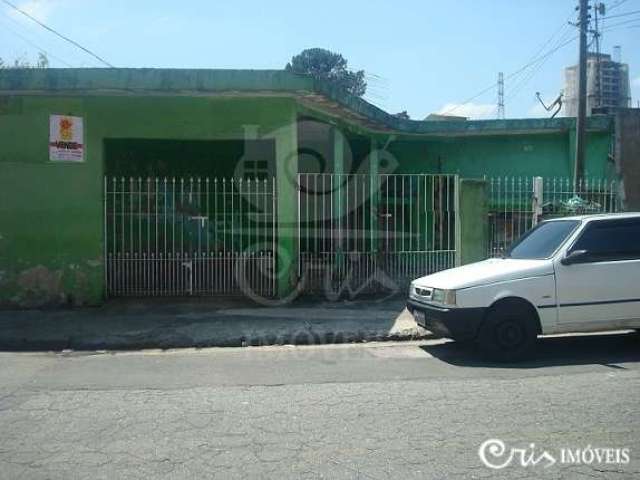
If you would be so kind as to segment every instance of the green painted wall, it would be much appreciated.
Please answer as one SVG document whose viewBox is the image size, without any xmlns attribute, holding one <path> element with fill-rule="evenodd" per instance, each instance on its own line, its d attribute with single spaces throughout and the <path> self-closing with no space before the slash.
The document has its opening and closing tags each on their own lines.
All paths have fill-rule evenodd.
<svg viewBox="0 0 640 480">
<path fill-rule="evenodd" d="M 530 176 L 535 175 L 553 177 L 569 177 L 573 175 L 574 136 L 568 131 L 563 133 L 502 135 L 445 138 L 433 140 L 399 140 L 391 143 L 388 149 L 398 161 L 398 173 L 458 173 L 465 177 L 500 176 L 523 175 Z M 607 178 L 614 175 L 614 164 L 608 161 L 611 139 L 610 132 L 589 132 L 587 142 L 585 169 L 586 175 Z"/>
<path fill-rule="evenodd" d="M 176 140 L 142 139 L 107 139 L 104 146 L 105 169 L 107 175 L 133 176 L 137 177 L 158 176 L 162 177 L 185 176 L 220 177 L 229 178 L 235 174 L 239 176 L 243 173 L 250 174 L 242 169 L 237 169 L 241 160 L 261 161 L 266 162 L 265 166 L 273 166 L 275 162 L 275 144 L 273 140 Z"/>
<path fill-rule="evenodd" d="M 244 138 L 244 125 L 258 125 L 260 138 L 271 138 L 281 149 L 277 155 L 279 160 L 295 150 L 295 134 L 291 133 L 291 123 L 297 113 L 293 99 L 271 97 L 249 98 L 210 97 L 94 96 L 89 97 L 33 96 L 15 97 L 5 96 L 1 98 L 0 121 L 0 304 L 31 305 L 54 303 L 97 304 L 103 299 L 103 206 L 102 197 L 106 139 L 235 140 Z M 84 117 L 85 135 L 85 162 L 78 164 L 49 162 L 48 157 L 49 114 L 66 114 Z M 278 184 L 280 192 L 291 198 L 294 186 L 284 181 Z"/>
<path fill-rule="evenodd" d="M 277 256 L 278 260 L 277 285 L 278 296 L 285 299 L 289 293 L 293 291 L 297 283 L 297 217 L 297 175 L 299 170 L 298 157 L 297 112 L 294 108 L 289 114 L 287 124 L 279 129 L 276 138 L 276 184 L 278 227 L 277 233 L 278 237 L 278 247 Z"/>
<path fill-rule="evenodd" d="M 472 179 L 460 179 L 459 203 L 460 215 L 460 243 L 464 248 L 460 248 L 460 264 L 463 265 L 486 259 L 488 236 L 488 224 L 487 220 L 488 210 L 488 185 L 487 181 Z"/>
<path fill-rule="evenodd" d="M 321 142 L 300 132 L 296 122 L 302 112 L 309 114 L 290 97 L 184 96 L 133 95 L 105 96 L 13 96 L 0 94 L 0 304 L 33 305 L 51 303 L 97 304 L 103 299 L 103 173 L 143 174 L 140 169 L 126 165 L 128 147 L 148 153 L 145 169 L 154 162 L 152 150 L 159 148 L 160 142 L 146 150 L 145 141 L 162 140 L 167 148 L 159 150 L 167 172 L 188 173 L 193 158 L 205 156 L 194 163 L 199 171 L 228 176 L 231 162 L 241 154 L 238 144 L 244 139 L 247 126 L 263 143 L 261 148 L 273 159 L 272 173 L 277 176 L 279 259 L 279 294 L 285 296 L 295 284 L 297 237 L 297 213 L 295 178 L 298 171 L 313 171 L 315 162 L 298 155 L 298 147 L 317 148 L 327 157 L 324 171 L 336 169 L 334 135 L 329 130 Z M 344 152 L 339 163 L 344 171 L 375 170 L 369 162 L 379 157 L 379 171 L 386 173 L 458 173 L 464 177 L 520 175 L 567 176 L 571 173 L 574 136 L 567 130 L 551 133 L 516 133 L 506 130 L 500 134 L 447 137 L 396 137 L 380 133 L 365 135 L 360 127 L 357 132 L 349 131 L 341 143 Z M 50 114 L 80 115 L 85 120 L 85 162 L 80 164 L 48 162 L 48 129 Z M 588 175 L 611 176 L 614 167 L 607 161 L 611 137 L 609 131 L 589 132 L 586 167 Z M 384 151 L 370 155 L 372 143 Z"/>
</svg>

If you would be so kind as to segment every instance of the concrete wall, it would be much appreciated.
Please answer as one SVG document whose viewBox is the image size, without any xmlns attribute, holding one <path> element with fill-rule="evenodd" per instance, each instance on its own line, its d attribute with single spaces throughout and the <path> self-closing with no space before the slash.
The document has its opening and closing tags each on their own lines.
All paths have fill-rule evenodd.
<svg viewBox="0 0 640 480">
<path fill-rule="evenodd" d="M 103 299 L 103 180 L 108 140 L 129 140 L 141 143 L 153 139 L 176 142 L 189 141 L 243 141 L 249 130 L 251 137 L 267 141 L 275 157 L 272 172 L 277 177 L 279 258 L 279 294 L 284 295 L 295 285 L 297 220 L 295 178 L 298 171 L 313 171 L 315 161 L 298 156 L 298 147 L 317 148 L 329 159 L 324 171 L 333 171 L 338 163 L 343 171 L 357 171 L 361 163 L 367 167 L 364 171 L 379 171 L 387 173 L 458 173 L 463 177 L 510 175 L 570 176 L 573 156 L 573 136 L 569 130 L 545 133 L 522 133 L 533 124 L 528 121 L 512 121 L 519 129 L 517 134 L 505 128 L 502 133 L 495 133 L 498 126 L 488 122 L 492 135 L 414 137 L 345 131 L 339 151 L 349 151 L 351 160 L 347 162 L 344 152 L 336 164 L 335 132 L 321 128 L 314 136 L 300 133 L 298 123 L 301 108 L 293 97 L 268 95 L 257 97 L 238 96 L 138 95 L 44 95 L 39 92 L 23 96 L 0 94 L 0 304 L 29 305 L 70 303 L 77 304 L 97 304 Z M 78 164 L 49 162 L 48 154 L 48 129 L 50 114 L 76 115 L 84 118 L 85 136 L 85 162 Z M 611 136 L 606 129 L 588 135 L 587 174 L 600 176 L 608 175 L 612 168 L 608 160 Z M 168 162 L 177 165 L 176 173 L 188 172 L 188 160 L 174 154 Z M 126 156 L 120 155 L 112 167 L 130 174 L 125 166 Z M 211 165 L 211 174 L 229 174 L 228 165 Z M 163 88 L 162 77 L 152 77 L 157 92 Z M 43 79 L 32 88 L 55 88 Z M 213 154 L 208 161 L 227 161 Z M 547 123 L 535 121 L 542 128 L 551 128 Z M 373 145 L 388 152 L 372 151 Z M 197 167 L 207 171 L 206 161 Z M 229 159 L 238 154 L 227 151 Z M 459 124 L 447 128 L 460 129 Z"/>
<path fill-rule="evenodd" d="M 462 247 L 460 253 L 460 264 L 463 265 L 479 261 L 485 259 L 487 254 L 488 236 L 488 224 L 487 220 L 488 210 L 488 184 L 485 180 L 467 179 L 461 179 L 459 197 L 460 219 L 459 223 L 460 227 L 460 242 Z"/>
<path fill-rule="evenodd" d="M 0 96 L 0 304 L 30 305 L 70 303 L 77 304 L 97 304 L 103 299 L 103 207 L 104 141 L 110 138 L 197 140 L 244 139 L 244 125 L 259 125 L 259 136 L 274 139 L 278 163 L 284 165 L 295 149 L 295 102 L 286 98 L 124 97 Z M 85 161 L 79 164 L 50 162 L 48 154 L 49 117 L 52 113 L 84 117 Z M 293 186 L 284 180 L 278 187 L 285 198 L 291 198 Z M 291 220 L 291 205 L 281 205 L 282 218 Z M 288 239 L 284 248 L 292 249 L 293 241 Z"/>
<path fill-rule="evenodd" d="M 390 143 L 389 150 L 398 160 L 398 173 L 457 173 L 465 177 L 527 175 L 525 176 L 569 177 L 573 176 L 574 149 L 575 137 L 571 131 L 561 133 L 512 135 L 505 131 L 504 135 L 457 137 L 429 140 L 400 140 Z M 585 171 L 588 176 L 603 177 L 607 178 L 614 174 L 614 164 L 608 160 L 612 138 L 610 132 L 589 132 L 587 140 Z"/>
<path fill-rule="evenodd" d="M 245 161 L 263 161 L 272 176 L 275 171 L 275 144 L 273 140 L 251 140 L 247 139 L 225 140 L 193 140 L 157 139 L 118 139 L 106 139 L 104 147 L 105 170 L 107 175 L 143 177 L 152 176 L 168 177 L 179 176 L 223 177 L 228 178 L 236 174 L 241 174 L 246 166 Z"/>
</svg>

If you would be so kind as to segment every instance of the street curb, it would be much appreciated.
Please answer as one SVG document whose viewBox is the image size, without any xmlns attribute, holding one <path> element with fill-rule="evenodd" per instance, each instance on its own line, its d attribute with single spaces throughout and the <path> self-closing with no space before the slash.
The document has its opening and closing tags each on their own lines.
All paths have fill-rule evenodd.
<svg viewBox="0 0 640 480">
<path fill-rule="evenodd" d="M 412 316 L 406 309 L 403 301 L 371 302 L 363 301 L 350 304 L 307 302 L 294 306 L 274 307 L 256 307 L 243 302 L 226 302 L 145 304 L 138 302 L 116 303 L 102 309 L 8 311 L 0 312 L 0 351 L 123 350 L 226 347 L 285 345 L 316 345 L 415 340 L 434 338 L 432 334 L 416 324 Z"/>
<path fill-rule="evenodd" d="M 312 334 L 304 336 L 293 334 L 281 336 L 271 335 L 252 337 L 242 336 L 196 341 L 186 338 L 171 338 L 146 340 L 130 338 L 108 339 L 97 341 L 89 341 L 85 339 L 70 337 L 65 339 L 53 340 L 0 339 L 0 351 L 14 352 L 61 351 L 67 350 L 90 351 L 102 350 L 121 351 L 152 349 L 159 349 L 163 350 L 185 348 L 240 347 L 274 346 L 279 345 L 306 345 L 353 344 L 371 342 L 411 341 L 438 338 L 430 332 L 384 335 L 355 332 L 345 334 L 328 332 L 324 334 Z"/>
</svg>

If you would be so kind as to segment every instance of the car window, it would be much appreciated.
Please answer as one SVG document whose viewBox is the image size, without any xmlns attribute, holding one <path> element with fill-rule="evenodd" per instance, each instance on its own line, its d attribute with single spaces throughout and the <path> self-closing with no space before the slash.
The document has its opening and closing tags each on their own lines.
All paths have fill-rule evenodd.
<svg viewBox="0 0 640 480">
<path fill-rule="evenodd" d="M 575 229 L 579 225 L 580 221 L 570 220 L 556 221 L 544 222 L 529 231 L 512 246 L 507 255 L 509 258 L 520 259 L 540 259 L 549 258 L 562 244 Z"/>
<path fill-rule="evenodd" d="M 577 250 L 586 250 L 591 257 L 595 260 L 636 259 L 640 259 L 640 219 L 623 219 L 619 220 L 595 221 L 590 223 L 571 249 L 572 251 Z"/>
</svg>

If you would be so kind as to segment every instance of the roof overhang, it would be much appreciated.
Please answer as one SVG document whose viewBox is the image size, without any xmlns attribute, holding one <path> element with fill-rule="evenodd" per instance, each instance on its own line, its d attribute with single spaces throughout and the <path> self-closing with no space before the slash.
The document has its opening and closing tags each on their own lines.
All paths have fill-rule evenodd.
<svg viewBox="0 0 640 480">
<path fill-rule="evenodd" d="M 402 119 L 390 114 L 358 97 L 348 94 L 327 82 L 281 70 L 250 70 L 93 68 L 89 69 L 8 69 L 0 70 L 0 95 L 29 96 L 36 95 L 93 96 L 164 96 L 215 97 L 293 97 L 307 111 L 337 122 L 350 123 L 373 133 L 401 135 L 405 137 L 453 137 L 563 133 L 575 128 L 575 119 L 571 118 L 446 121 L 422 121 Z M 588 119 L 587 128 L 591 131 L 609 131 L 611 127 L 611 116 L 595 116 Z"/>
</svg>

